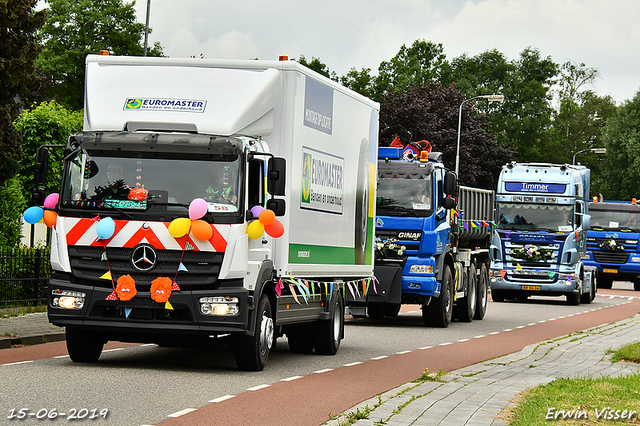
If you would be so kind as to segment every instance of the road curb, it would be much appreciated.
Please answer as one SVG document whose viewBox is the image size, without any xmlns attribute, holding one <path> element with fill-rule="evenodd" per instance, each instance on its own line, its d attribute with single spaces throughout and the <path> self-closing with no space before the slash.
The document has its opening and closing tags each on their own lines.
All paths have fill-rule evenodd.
<svg viewBox="0 0 640 426">
<path fill-rule="evenodd" d="M 7 349 L 12 347 L 21 345 L 28 346 L 41 344 L 45 343 L 56 342 L 65 340 L 65 336 L 64 332 L 60 333 L 52 333 L 40 335 L 19 337 L 20 336 L 4 337 L 0 337 L 0 349 Z"/>
</svg>

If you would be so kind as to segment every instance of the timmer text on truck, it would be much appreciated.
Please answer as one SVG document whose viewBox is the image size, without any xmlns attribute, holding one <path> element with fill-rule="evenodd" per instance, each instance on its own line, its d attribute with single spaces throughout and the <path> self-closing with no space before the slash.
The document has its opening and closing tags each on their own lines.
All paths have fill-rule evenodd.
<svg viewBox="0 0 640 426">
<path fill-rule="evenodd" d="M 421 304 L 424 325 L 447 327 L 453 317 L 466 322 L 483 318 L 487 309 L 488 281 L 488 248 L 491 236 L 489 223 L 493 220 L 494 191 L 458 186 L 455 173 L 447 172 L 442 162 L 442 154 L 425 150 L 414 155 L 404 155 L 402 148 L 379 147 L 376 210 L 376 246 L 375 273 L 377 288 L 369 287 L 366 300 L 354 300 L 347 294 L 348 311 L 356 316 L 368 315 L 373 318 L 397 315 L 402 304 Z"/>
<path fill-rule="evenodd" d="M 233 344 L 239 369 L 263 370 L 275 338 L 286 334 L 291 351 L 334 355 L 344 335 L 344 288 L 348 283 L 360 285 L 373 277 L 373 200 L 379 105 L 292 61 L 233 61 L 105 56 L 91 55 L 87 57 L 84 129 L 67 140 L 60 195 L 51 209 L 57 215 L 52 233 L 51 258 L 53 273 L 47 287 L 49 322 L 65 327 L 68 352 L 73 361 L 96 362 L 106 341 L 150 342 L 162 345 L 201 345 L 220 338 Z M 42 186 L 48 153 L 42 148 L 36 161 L 36 183 Z"/>
<path fill-rule="evenodd" d="M 597 283 L 599 288 L 611 288 L 614 281 L 633 281 L 635 291 L 640 291 L 640 207 L 635 200 L 630 202 L 616 201 L 593 202 L 589 203 L 589 211 L 592 219 L 591 228 L 587 233 L 587 248 L 589 257 L 584 264 L 597 268 Z"/>
<path fill-rule="evenodd" d="M 525 300 L 531 295 L 565 296 L 569 304 L 590 303 L 596 297 L 595 268 L 585 265 L 586 249 L 586 232 L 590 226 L 591 218 L 588 213 L 590 170 L 580 165 L 558 165 L 543 163 L 519 163 L 513 162 L 503 166 L 499 177 L 496 198 L 496 227 L 491 245 L 491 289 L 492 301 L 501 302 L 508 298 Z"/>
</svg>

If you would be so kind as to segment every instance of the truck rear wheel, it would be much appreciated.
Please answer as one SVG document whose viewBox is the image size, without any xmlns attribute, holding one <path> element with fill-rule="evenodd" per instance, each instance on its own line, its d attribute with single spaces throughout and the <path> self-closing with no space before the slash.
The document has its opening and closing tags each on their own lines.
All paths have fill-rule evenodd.
<svg viewBox="0 0 640 426">
<path fill-rule="evenodd" d="M 261 371 L 266 365 L 273 342 L 274 328 L 271 305 L 267 296 L 262 294 L 256 310 L 256 317 L 255 332 L 253 336 L 248 336 L 244 335 L 238 336 L 234 346 L 236 363 L 239 369 L 247 371 Z"/>
<path fill-rule="evenodd" d="M 456 305 L 454 308 L 454 316 L 459 320 L 463 322 L 471 322 L 475 315 L 477 300 L 477 290 L 476 269 L 474 264 L 471 264 L 469 268 L 467 280 L 467 296 L 458 300 Z"/>
<path fill-rule="evenodd" d="M 89 363 L 96 362 L 100 356 L 105 342 L 99 338 L 94 333 L 74 328 L 67 328 L 65 330 L 65 336 L 67 349 L 70 359 L 74 362 L 85 362 Z"/>
<path fill-rule="evenodd" d="M 482 320 L 486 313 L 488 301 L 488 297 L 489 281 L 488 270 L 485 263 L 483 261 L 480 268 L 480 273 L 477 282 L 478 289 L 477 292 L 477 305 L 475 313 L 474 319 L 478 320 Z"/>
<path fill-rule="evenodd" d="M 344 306 L 342 297 L 338 291 L 331 299 L 330 312 L 330 320 L 317 321 L 314 335 L 315 341 L 315 348 L 316 354 L 323 355 L 335 355 L 339 348 L 343 334 L 344 324 Z"/>
<path fill-rule="evenodd" d="M 450 268 L 449 266 L 445 266 L 443 275 L 440 295 L 437 299 L 433 300 L 431 304 L 427 305 L 423 305 L 422 310 L 423 322 L 427 325 L 431 325 L 443 328 L 447 328 L 450 323 L 453 311 L 453 280 Z"/>
<path fill-rule="evenodd" d="M 571 305 L 576 306 L 580 304 L 581 294 L 573 293 L 569 293 L 571 294 L 567 294 L 566 297 L 567 304 Z"/>
</svg>

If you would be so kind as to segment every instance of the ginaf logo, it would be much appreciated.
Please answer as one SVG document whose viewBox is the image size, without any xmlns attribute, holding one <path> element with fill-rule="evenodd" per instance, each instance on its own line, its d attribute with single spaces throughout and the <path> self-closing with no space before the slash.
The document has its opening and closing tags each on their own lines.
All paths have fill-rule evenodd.
<svg viewBox="0 0 640 426">
<path fill-rule="evenodd" d="M 302 203 L 310 203 L 311 180 L 312 156 L 311 154 L 304 153 L 303 162 L 302 185 Z"/>
<path fill-rule="evenodd" d="M 125 106 L 126 109 L 140 109 L 140 108 L 142 104 L 142 99 L 133 99 L 133 98 L 127 100 Z"/>
</svg>

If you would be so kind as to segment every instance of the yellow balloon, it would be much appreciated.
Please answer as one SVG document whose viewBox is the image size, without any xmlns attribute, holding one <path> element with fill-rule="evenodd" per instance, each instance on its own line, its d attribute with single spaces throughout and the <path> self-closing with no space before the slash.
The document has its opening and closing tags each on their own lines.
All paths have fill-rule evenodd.
<svg viewBox="0 0 640 426">
<path fill-rule="evenodd" d="M 250 239 L 257 239 L 261 237 L 263 235 L 264 231 L 264 226 L 259 220 L 255 220 L 250 223 L 249 224 L 247 228 L 247 233 Z"/>
<path fill-rule="evenodd" d="M 169 225 L 168 230 L 171 236 L 178 238 L 182 237 L 188 233 L 190 229 L 191 225 L 191 220 L 188 218 L 177 218 L 172 221 Z"/>
</svg>

